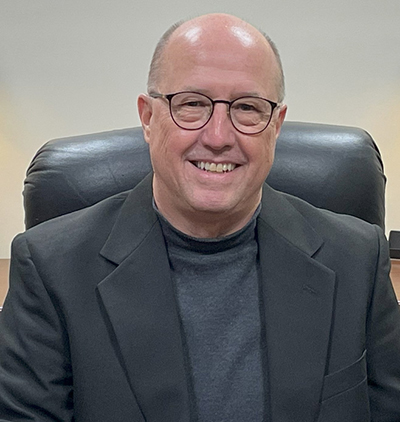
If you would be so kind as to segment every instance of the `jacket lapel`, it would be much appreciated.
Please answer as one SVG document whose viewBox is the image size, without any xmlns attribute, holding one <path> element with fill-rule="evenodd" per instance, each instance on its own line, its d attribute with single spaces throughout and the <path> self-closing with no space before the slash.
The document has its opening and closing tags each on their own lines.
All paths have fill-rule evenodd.
<svg viewBox="0 0 400 422">
<path fill-rule="evenodd" d="M 323 243 L 319 236 L 285 197 L 266 186 L 263 193 L 263 206 L 258 222 L 258 230 L 259 248 L 265 308 L 267 368 L 267 379 L 271 420 L 275 422 L 294 420 L 305 422 L 314 421 L 318 413 L 320 396 L 327 358 L 332 316 L 335 282 L 335 273 L 312 258 Z"/>
<path fill-rule="evenodd" d="M 116 269 L 98 285 L 98 290 L 111 326 L 111 334 L 116 340 L 117 353 L 125 370 L 133 392 L 147 422 L 175 421 L 189 421 L 189 405 L 184 364 L 180 326 L 173 286 L 170 279 L 168 258 L 161 229 L 152 207 L 151 180 L 149 175 L 127 198 L 109 238 L 102 250 L 102 255 L 118 265 Z"/>
</svg>

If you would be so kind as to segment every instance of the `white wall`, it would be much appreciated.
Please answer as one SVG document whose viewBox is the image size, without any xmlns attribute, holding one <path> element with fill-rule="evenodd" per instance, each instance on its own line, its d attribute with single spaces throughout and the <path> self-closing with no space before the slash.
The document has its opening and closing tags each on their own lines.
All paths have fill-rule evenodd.
<svg viewBox="0 0 400 422">
<path fill-rule="evenodd" d="M 0 258 L 9 257 L 9 246 L 14 235 L 23 230 L 22 188 L 25 171 L 33 155 L 44 142 L 52 138 L 139 125 L 135 104 L 137 95 L 144 90 L 148 66 L 154 46 L 165 29 L 179 19 L 215 11 L 231 13 L 244 18 L 265 31 L 274 39 L 281 51 L 287 83 L 288 120 L 306 121 L 359 126 L 370 132 L 381 149 L 388 178 L 387 193 L 387 230 L 400 229 L 400 168 L 398 164 L 400 153 L 400 0 L 394 0 L 253 0 L 249 2 L 234 0 L 176 0 L 169 2 L 162 0 L 0 0 Z"/>
</svg>

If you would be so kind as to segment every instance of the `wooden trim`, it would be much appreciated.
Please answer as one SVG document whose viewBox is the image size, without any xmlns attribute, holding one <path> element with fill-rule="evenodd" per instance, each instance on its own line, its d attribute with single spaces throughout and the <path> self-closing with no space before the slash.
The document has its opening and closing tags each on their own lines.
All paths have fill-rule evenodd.
<svg viewBox="0 0 400 422">
<path fill-rule="evenodd" d="M 0 308 L 2 305 L 8 289 L 9 269 L 9 259 L 0 259 Z"/>
<path fill-rule="evenodd" d="M 396 295 L 400 305 L 400 259 L 391 259 L 391 265 L 392 263 L 391 272 L 391 278 L 394 289 L 396 293 Z"/>
</svg>

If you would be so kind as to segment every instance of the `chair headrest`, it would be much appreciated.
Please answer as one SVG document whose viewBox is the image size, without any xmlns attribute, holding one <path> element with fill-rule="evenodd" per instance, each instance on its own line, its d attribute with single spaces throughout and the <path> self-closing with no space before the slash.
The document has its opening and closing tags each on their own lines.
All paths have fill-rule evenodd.
<svg viewBox="0 0 400 422">
<path fill-rule="evenodd" d="M 384 228 L 385 204 L 385 178 L 380 154 L 370 135 L 361 129 L 338 126 L 305 123 L 285 122 L 277 142 L 275 161 L 267 181 L 273 188 L 299 197 L 316 206 L 337 212 L 353 215 Z M 148 146 L 144 140 L 141 127 L 132 128 L 53 140 L 45 144 L 37 153 L 28 168 L 24 186 L 25 226 L 29 228 L 44 221 L 91 205 L 109 196 L 132 188 L 152 169 Z"/>
</svg>

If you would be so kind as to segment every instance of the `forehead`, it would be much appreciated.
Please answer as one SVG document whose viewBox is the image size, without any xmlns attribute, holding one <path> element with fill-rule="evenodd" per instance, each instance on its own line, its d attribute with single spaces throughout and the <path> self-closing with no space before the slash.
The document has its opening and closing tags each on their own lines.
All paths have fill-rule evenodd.
<svg viewBox="0 0 400 422">
<path fill-rule="evenodd" d="M 223 87 L 227 90 L 246 92 L 255 92 L 261 95 L 271 95 L 271 91 L 276 90 L 277 72 L 277 66 L 275 57 L 266 39 L 257 31 L 242 25 L 218 25 L 214 27 L 204 27 L 200 25 L 188 25 L 177 31 L 171 38 L 166 47 L 163 55 L 160 88 L 172 91 L 194 88 L 213 91 Z"/>
</svg>

